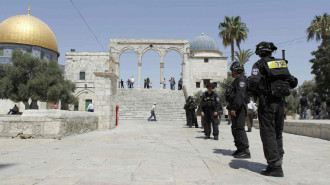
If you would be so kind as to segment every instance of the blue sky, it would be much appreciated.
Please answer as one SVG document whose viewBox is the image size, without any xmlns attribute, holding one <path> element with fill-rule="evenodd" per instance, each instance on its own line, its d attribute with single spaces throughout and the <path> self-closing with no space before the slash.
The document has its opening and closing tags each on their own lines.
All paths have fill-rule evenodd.
<svg viewBox="0 0 330 185">
<path fill-rule="evenodd" d="M 218 24 L 227 16 L 241 16 L 249 29 L 248 39 L 241 45 L 242 49 L 253 49 L 261 41 L 271 41 L 275 43 L 280 43 L 306 36 L 306 29 L 315 15 L 330 11 L 330 0 L 248 0 L 188 0 L 134 0 L 111 1 L 107 0 L 73 0 L 106 50 L 109 38 L 128 38 L 183 39 L 191 40 L 203 32 L 216 40 L 225 56 L 230 56 L 230 47 L 224 48 L 221 40 L 218 36 Z M 59 63 L 63 64 L 65 60 L 65 52 L 75 47 L 76 51 L 103 51 L 72 5 L 69 0 L 30 0 L 31 8 L 31 15 L 35 16 L 46 22 L 56 35 L 60 54 Z M 286 49 L 286 57 L 289 62 L 289 67 L 292 74 L 298 77 L 300 84 L 304 81 L 312 79 L 310 59 L 312 58 L 311 51 L 316 50 L 320 43 L 315 41 L 308 42 L 305 38 L 280 45 L 275 56 L 281 58 L 281 50 Z M 150 77 L 155 88 L 159 87 L 160 73 L 159 64 L 160 58 L 155 52 L 150 51 L 143 55 L 142 78 Z M 0 7 L 0 22 L 11 16 L 27 13 L 28 0 L 6 0 Z M 133 75 L 137 78 L 137 57 L 134 53 L 126 52 L 121 57 L 121 76 L 124 80 Z M 172 50 L 165 58 L 165 77 L 168 78 L 172 76 L 178 79 L 181 71 L 181 56 Z M 257 56 L 253 55 L 245 67 L 248 74 L 250 74 L 252 64 L 257 60 Z"/>
</svg>

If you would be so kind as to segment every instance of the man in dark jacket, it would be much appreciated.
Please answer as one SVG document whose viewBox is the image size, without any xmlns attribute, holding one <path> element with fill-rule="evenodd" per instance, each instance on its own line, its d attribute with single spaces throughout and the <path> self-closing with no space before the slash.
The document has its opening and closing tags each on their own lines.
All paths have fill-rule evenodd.
<svg viewBox="0 0 330 185">
<path fill-rule="evenodd" d="M 19 112 L 19 110 L 16 104 L 15 104 L 12 110 L 11 108 L 10 111 L 9 110 L 8 115 L 11 114 L 18 114 Z"/>
<path fill-rule="evenodd" d="M 233 78 L 235 78 L 231 85 L 226 89 L 226 99 L 229 103 L 227 107 L 230 116 L 232 120 L 232 134 L 234 138 L 234 142 L 237 149 L 233 154 L 234 158 L 251 158 L 249 148 L 249 144 L 246 132 L 245 131 L 245 120 L 247 113 L 247 105 L 249 99 L 246 91 L 247 85 L 246 78 L 244 75 L 244 67 L 239 62 L 235 62 L 231 65 L 230 69 L 232 73 Z"/>
<path fill-rule="evenodd" d="M 205 139 L 210 139 L 211 129 L 211 124 L 213 128 L 213 132 L 214 140 L 218 140 L 219 131 L 218 126 L 220 122 L 219 121 L 219 113 L 221 109 L 222 111 L 222 105 L 220 99 L 217 94 L 213 92 L 214 87 L 215 87 L 213 83 L 209 83 L 205 86 L 207 87 L 207 91 L 203 94 L 201 104 L 200 104 L 202 112 L 201 111 L 201 116 L 203 116 L 204 122 L 204 127 Z"/>
</svg>

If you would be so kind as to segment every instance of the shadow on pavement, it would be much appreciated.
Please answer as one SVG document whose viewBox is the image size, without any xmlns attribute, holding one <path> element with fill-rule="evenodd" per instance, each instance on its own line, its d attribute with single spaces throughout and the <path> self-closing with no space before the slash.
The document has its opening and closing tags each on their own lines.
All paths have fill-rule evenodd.
<svg viewBox="0 0 330 185">
<path fill-rule="evenodd" d="M 0 170 L 4 168 L 6 168 L 14 165 L 16 164 L 0 164 Z"/>
<path fill-rule="evenodd" d="M 194 138 L 200 139 L 204 139 L 204 136 L 198 136 Z"/>
<path fill-rule="evenodd" d="M 243 168 L 256 173 L 260 173 L 261 170 L 266 168 L 267 166 L 266 164 L 258 163 L 259 162 L 254 162 L 246 160 L 239 160 L 233 159 L 229 164 L 230 167 L 234 169 L 236 169 Z"/>
<path fill-rule="evenodd" d="M 234 150 L 220 149 L 212 149 L 214 150 L 213 153 L 225 155 L 223 156 L 232 156 L 232 155 L 235 151 Z"/>
</svg>

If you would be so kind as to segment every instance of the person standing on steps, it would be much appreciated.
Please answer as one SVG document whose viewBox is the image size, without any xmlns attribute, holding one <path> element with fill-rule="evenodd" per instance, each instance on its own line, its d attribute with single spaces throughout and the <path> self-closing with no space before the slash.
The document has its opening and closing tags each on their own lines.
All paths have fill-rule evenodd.
<svg viewBox="0 0 330 185">
<path fill-rule="evenodd" d="M 222 107 L 222 105 L 219 97 L 218 96 L 213 90 L 215 86 L 213 83 L 209 83 L 205 86 L 207 87 L 207 91 L 203 94 L 201 104 L 200 104 L 202 112 L 201 113 L 202 118 L 203 116 L 204 122 L 204 129 L 205 139 L 210 139 L 211 129 L 211 125 L 212 125 L 214 140 L 218 140 L 219 130 L 218 126 L 219 122 L 219 113 L 218 113 Z"/>
<path fill-rule="evenodd" d="M 232 119 L 232 127 L 231 125 L 232 134 L 234 138 L 234 142 L 237 149 L 233 154 L 234 158 L 251 158 L 249 148 L 249 144 L 246 132 L 245 131 L 245 121 L 247 113 L 247 103 L 249 103 L 249 98 L 247 95 L 246 89 L 247 87 L 246 78 L 244 74 L 244 67 L 240 63 L 235 61 L 232 64 L 230 68 L 234 80 L 231 85 L 227 86 L 225 95 L 228 102 L 227 108 Z"/>
<path fill-rule="evenodd" d="M 320 112 L 321 114 L 322 103 L 320 98 L 318 94 L 319 93 L 314 93 L 314 97 L 313 104 L 314 108 L 313 119 L 320 119 L 321 117 Z"/>
<path fill-rule="evenodd" d="M 144 82 L 144 89 L 148 88 L 147 87 L 147 79 L 145 77 Z"/>
<path fill-rule="evenodd" d="M 124 82 L 121 78 L 120 85 L 121 83 L 121 88 L 124 88 Z"/>
<path fill-rule="evenodd" d="M 290 74 L 287 66 L 288 62 L 284 57 L 284 51 L 283 54 L 282 59 L 275 59 L 271 54 L 278 49 L 272 42 L 261 42 L 256 47 L 255 53 L 261 58 L 252 66 L 251 75 L 248 80 L 249 91 L 253 96 L 259 100 L 258 113 L 261 140 L 263 144 L 264 154 L 268 164 L 267 168 L 261 171 L 261 174 L 267 176 L 284 177 L 282 166 L 284 152 L 283 147 L 283 139 L 282 135 L 284 124 L 284 115 L 285 97 L 290 95 L 291 90 L 297 86 L 298 80 Z"/>
<path fill-rule="evenodd" d="M 150 86 L 150 80 L 148 76 L 147 81 L 147 89 L 151 88 L 150 87 L 149 84 Z"/>
<path fill-rule="evenodd" d="M 166 89 L 166 81 L 164 77 L 163 84 L 163 89 Z"/>
<path fill-rule="evenodd" d="M 152 107 L 151 110 L 151 115 L 148 119 L 148 121 L 151 121 L 151 118 L 154 117 L 154 121 L 158 121 L 156 119 L 156 112 L 155 114 L 156 108 L 156 102 L 155 102 Z"/>
<path fill-rule="evenodd" d="M 135 80 L 133 76 L 132 76 L 130 80 L 131 84 L 131 88 L 134 88 L 134 82 Z"/>
<path fill-rule="evenodd" d="M 127 87 L 130 88 L 131 88 L 131 83 L 129 78 L 126 83 L 127 83 Z"/>
</svg>

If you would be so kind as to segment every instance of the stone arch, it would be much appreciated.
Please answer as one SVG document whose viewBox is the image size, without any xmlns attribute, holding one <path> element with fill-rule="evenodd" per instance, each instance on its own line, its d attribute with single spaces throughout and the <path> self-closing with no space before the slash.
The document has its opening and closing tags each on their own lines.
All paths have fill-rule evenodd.
<svg viewBox="0 0 330 185">
<path fill-rule="evenodd" d="M 125 47 L 121 49 L 119 53 L 119 59 L 122 54 L 123 53 L 128 50 L 130 50 L 137 54 L 139 57 L 139 53 L 136 51 L 135 50 L 133 47 Z"/>
<path fill-rule="evenodd" d="M 77 97 L 83 94 L 86 94 L 86 91 L 88 93 L 92 93 L 94 96 L 94 91 L 93 91 L 89 89 L 84 89 L 80 91 L 79 91 L 76 93 L 75 94 L 76 98 Z"/>
<path fill-rule="evenodd" d="M 156 52 L 161 58 L 162 56 L 162 55 L 160 51 L 156 48 L 152 48 L 148 47 L 149 48 L 145 48 L 140 54 L 141 58 L 142 58 L 144 54 L 150 50 L 152 50 Z"/>
<path fill-rule="evenodd" d="M 175 47 L 171 47 L 165 50 L 164 58 L 170 51 L 174 50 L 172 51 L 175 51 L 180 54 L 180 55 L 183 59 L 183 54 L 181 50 L 182 48 Z"/>
</svg>

